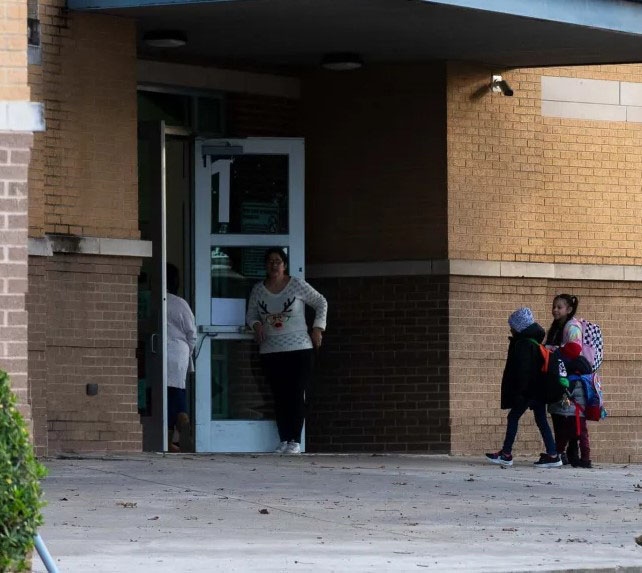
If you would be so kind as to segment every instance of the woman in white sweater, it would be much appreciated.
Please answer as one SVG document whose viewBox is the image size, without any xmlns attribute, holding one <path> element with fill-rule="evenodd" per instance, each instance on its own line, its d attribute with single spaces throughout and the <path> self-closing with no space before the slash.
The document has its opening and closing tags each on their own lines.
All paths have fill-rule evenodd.
<svg viewBox="0 0 642 573">
<path fill-rule="evenodd" d="M 287 274 L 287 256 L 281 248 L 270 248 L 265 253 L 266 279 L 256 284 L 251 293 L 246 317 L 247 323 L 253 330 L 258 345 L 264 371 L 274 397 L 276 421 L 281 442 L 274 452 L 288 454 L 299 454 L 301 433 L 304 421 L 304 394 L 312 372 L 312 348 L 319 348 L 322 343 L 322 336 L 326 326 L 327 300 L 305 281 Z M 312 330 L 309 334 L 305 318 L 305 304 L 312 307 L 316 313 Z"/>
</svg>

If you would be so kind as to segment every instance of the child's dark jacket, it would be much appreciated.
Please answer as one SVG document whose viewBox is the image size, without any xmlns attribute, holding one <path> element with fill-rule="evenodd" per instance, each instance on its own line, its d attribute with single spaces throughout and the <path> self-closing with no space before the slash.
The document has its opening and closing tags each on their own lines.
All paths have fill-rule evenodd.
<svg viewBox="0 0 642 573">
<path fill-rule="evenodd" d="M 545 338 L 545 331 L 539 324 L 534 323 L 521 332 L 516 334 L 510 338 L 508 353 L 501 386 L 501 408 L 506 409 L 525 406 L 531 399 L 544 403 L 546 402 L 546 384 L 543 379 L 541 371 L 543 360 L 539 347 L 528 339 L 533 339 L 540 344 Z"/>
</svg>

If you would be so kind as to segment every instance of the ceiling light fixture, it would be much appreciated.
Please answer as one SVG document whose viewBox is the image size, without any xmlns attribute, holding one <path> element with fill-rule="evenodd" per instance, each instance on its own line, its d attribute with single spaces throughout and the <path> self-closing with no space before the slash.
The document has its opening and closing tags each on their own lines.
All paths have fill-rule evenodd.
<svg viewBox="0 0 642 573">
<path fill-rule="evenodd" d="M 156 48 L 176 48 L 184 46 L 187 44 L 187 37 L 183 32 L 172 30 L 157 30 L 155 31 L 149 31 L 144 33 L 143 38 L 143 42 L 148 46 Z"/>
<path fill-rule="evenodd" d="M 363 61 L 357 54 L 351 53 L 334 53 L 330 54 L 326 54 L 322 59 L 321 66 L 325 69 L 335 71 L 347 71 L 359 69 L 363 66 Z"/>
</svg>

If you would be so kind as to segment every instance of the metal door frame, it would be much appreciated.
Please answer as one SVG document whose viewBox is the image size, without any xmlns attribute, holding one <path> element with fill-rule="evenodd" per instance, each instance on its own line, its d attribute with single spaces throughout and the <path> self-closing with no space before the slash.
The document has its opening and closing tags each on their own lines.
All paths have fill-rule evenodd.
<svg viewBox="0 0 642 573">
<path fill-rule="evenodd" d="M 305 241 L 304 180 L 304 140 L 300 138 L 286 138 L 207 139 L 197 138 L 195 142 L 195 213 L 194 217 L 195 251 L 194 261 L 195 277 L 195 315 L 200 337 L 205 337 L 196 361 L 195 451 L 199 452 L 268 451 L 273 447 L 271 438 L 259 434 L 268 431 L 267 426 L 273 426 L 271 431 L 276 435 L 276 424 L 272 421 L 211 421 L 211 348 L 207 338 L 213 336 L 223 340 L 251 339 L 252 335 L 244 329 L 211 326 L 211 247 L 257 247 L 284 246 L 288 248 L 289 272 L 292 276 L 304 278 Z M 211 234 L 211 178 L 212 152 L 222 156 L 228 149 L 230 156 L 244 154 L 289 155 L 288 202 L 288 234 Z M 214 436 L 231 436 L 229 444 L 217 444 Z"/>
</svg>

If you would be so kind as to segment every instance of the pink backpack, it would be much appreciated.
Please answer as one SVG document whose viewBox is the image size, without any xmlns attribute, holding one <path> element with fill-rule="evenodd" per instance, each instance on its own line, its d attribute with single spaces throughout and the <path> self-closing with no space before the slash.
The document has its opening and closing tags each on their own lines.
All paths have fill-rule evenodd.
<svg viewBox="0 0 642 573">
<path fill-rule="evenodd" d="M 589 363 L 592 369 L 592 372 L 596 372 L 602 364 L 603 360 L 603 339 L 600 327 L 595 323 L 590 322 L 584 319 L 578 319 L 581 325 L 582 335 L 582 349 L 581 354 Z"/>
</svg>

